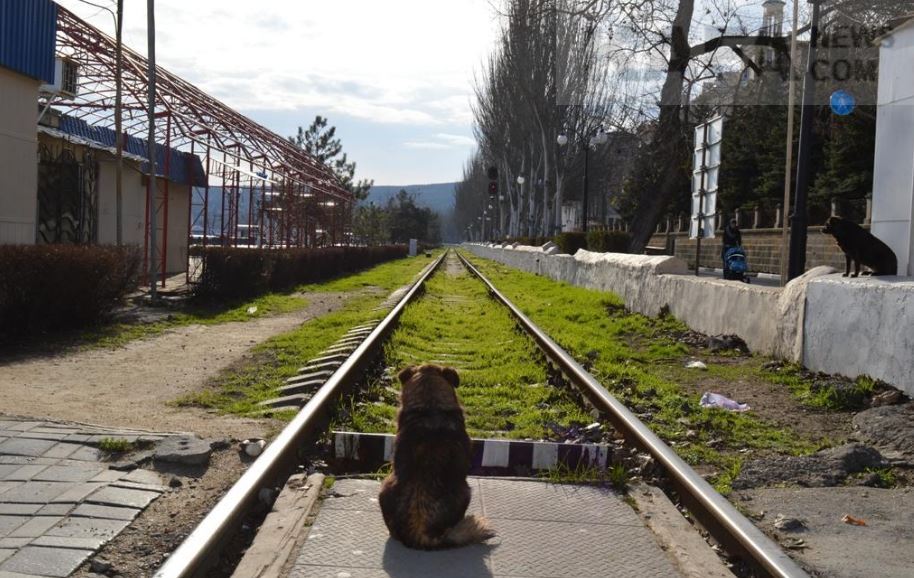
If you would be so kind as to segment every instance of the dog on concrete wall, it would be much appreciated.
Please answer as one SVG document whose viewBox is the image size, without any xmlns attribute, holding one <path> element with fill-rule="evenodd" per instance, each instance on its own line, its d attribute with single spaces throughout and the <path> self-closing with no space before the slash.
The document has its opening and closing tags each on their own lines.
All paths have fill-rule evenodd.
<svg viewBox="0 0 914 578">
<path fill-rule="evenodd" d="M 471 452 L 470 440 L 465 427 L 464 413 L 456 395 L 459 379 L 455 369 L 434 365 L 406 367 L 398 376 L 402 385 L 392 472 L 383 482 L 379 497 L 383 517 L 392 537 L 411 548 L 431 550 L 454 547 L 481 542 L 495 535 L 484 518 L 464 515 L 470 502 L 471 491 L 466 479 L 470 468 Z"/>
<path fill-rule="evenodd" d="M 846 219 L 838 217 L 829 217 L 822 232 L 833 235 L 846 257 L 846 271 L 843 276 L 850 275 L 851 263 L 854 262 L 854 273 L 851 277 L 857 277 L 860 273 L 861 264 L 870 268 L 873 275 L 897 275 L 897 258 L 893 251 L 882 241 L 858 225 Z"/>
</svg>

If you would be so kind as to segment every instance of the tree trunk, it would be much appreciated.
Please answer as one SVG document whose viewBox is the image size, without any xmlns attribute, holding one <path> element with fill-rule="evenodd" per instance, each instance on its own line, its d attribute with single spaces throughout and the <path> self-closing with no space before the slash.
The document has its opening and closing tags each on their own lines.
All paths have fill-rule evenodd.
<svg viewBox="0 0 914 578">
<path fill-rule="evenodd" d="M 681 0 L 672 26 L 670 62 L 667 74 L 661 93 L 660 113 L 657 132 L 654 137 L 656 155 L 655 164 L 663 167 L 660 178 L 648 190 L 655 189 L 656 193 L 640 199 L 632 220 L 630 252 L 642 254 L 664 210 L 677 193 L 678 172 L 681 168 L 677 158 L 685 145 L 681 127 L 682 94 L 685 72 L 689 63 L 690 49 L 688 39 L 694 8 L 694 0 Z"/>
</svg>

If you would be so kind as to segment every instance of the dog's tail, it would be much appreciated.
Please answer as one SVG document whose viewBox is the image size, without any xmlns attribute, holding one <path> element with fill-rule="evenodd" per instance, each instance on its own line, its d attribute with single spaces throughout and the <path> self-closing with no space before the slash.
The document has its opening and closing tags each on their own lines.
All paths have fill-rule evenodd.
<svg viewBox="0 0 914 578">
<path fill-rule="evenodd" d="M 457 547 L 482 542 L 495 536 L 496 534 L 489 524 L 487 518 L 470 515 L 465 517 L 456 525 L 447 531 L 444 537 L 444 541 L 448 547 Z"/>
</svg>

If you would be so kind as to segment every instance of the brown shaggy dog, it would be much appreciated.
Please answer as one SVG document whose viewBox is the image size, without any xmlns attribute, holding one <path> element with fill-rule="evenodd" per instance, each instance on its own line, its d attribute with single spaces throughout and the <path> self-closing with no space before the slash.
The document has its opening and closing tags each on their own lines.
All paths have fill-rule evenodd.
<svg viewBox="0 0 914 578">
<path fill-rule="evenodd" d="M 845 254 L 846 260 L 846 271 L 843 276 L 849 276 L 852 260 L 855 264 L 853 277 L 858 277 L 861 264 L 870 268 L 873 275 L 897 275 L 897 258 L 893 251 L 882 241 L 858 225 L 848 220 L 838 217 L 830 217 L 822 231 L 834 236 L 839 246 Z"/>
<path fill-rule="evenodd" d="M 383 482 L 379 497 L 380 507 L 391 536 L 410 548 L 435 549 L 454 547 L 480 542 L 494 536 L 485 519 L 465 515 L 470 500 L 471 490 L 466 480 L 471 460 L 470 440 L 465 428 L 464 415 L 456 394 L 459 379 L 455 369 L 431 365 L 406 367 L 398 376 L 402 384 L 396 442 L 393 459 L 393 471 Z"/>
</svg>

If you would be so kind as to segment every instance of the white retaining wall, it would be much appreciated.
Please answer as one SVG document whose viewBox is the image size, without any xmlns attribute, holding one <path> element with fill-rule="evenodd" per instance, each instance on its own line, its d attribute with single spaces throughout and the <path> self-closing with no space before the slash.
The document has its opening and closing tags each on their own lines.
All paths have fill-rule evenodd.
<svg viewBox="0 0 914 578">
<path fill-rule="evenodd" d="M 804 329 L 803 358 L 804 365 L 813 370 L 853 376 L 865 375 L 885 381 L 914 396 L 914 282 L 911 278 L 885 277 L 850 279 L 834 276 L 812 282 L 807 292 L 807 322 Z"/>
<path fill-rule="evenodd" d="M 622 298 L 629 310 L 655 317 L 663 307 L 694 330 L 710 335 L 735 334 L 741 337 L 753 351 L 805 364 L 810 369 L 854 377 L 863 374 L 886 381 L 914 396 L 914 281 L 887 281 L 883 278 L 849 280 L 831 274 L 835 271 L 828 267 L 818 267 L 790 283 L 783 289 L 738 283 L 688 273 L 686 263 L 674 257 L 596 253 L 581 250 L 573 256 L 561 254 L 552 246 L 541 247 L 481 245 L 468 245 L 464 247 L 475 254 L 519 269 L 578 286 L 615 293 Z"/>
</svg>

